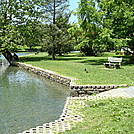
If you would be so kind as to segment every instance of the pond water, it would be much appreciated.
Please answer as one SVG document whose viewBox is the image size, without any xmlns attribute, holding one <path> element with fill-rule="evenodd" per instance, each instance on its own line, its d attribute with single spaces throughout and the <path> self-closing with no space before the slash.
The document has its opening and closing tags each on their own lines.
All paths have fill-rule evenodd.
<svg viewBox="0 0 134 134">
<path fill-rule="evenodd" d="M 49 80 L 37 75 L 26 71 L 17 67 L 10 67 L 7 65 L 0 65 L 0 134 L 16 134 L 31 128 L 42 125 L 45 123 L 53 121 L 59 118 L 63 110 L 66 99 L 70 92 L 67 87 L 64 86 L 55 82 Z"/>
</svg>

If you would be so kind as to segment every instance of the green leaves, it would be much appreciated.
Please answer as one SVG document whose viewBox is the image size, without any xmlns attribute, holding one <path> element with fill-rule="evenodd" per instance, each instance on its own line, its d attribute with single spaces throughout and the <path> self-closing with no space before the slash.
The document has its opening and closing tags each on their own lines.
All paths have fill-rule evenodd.
<svg viewBox="0 0 134 134">
<path fill-rule="evenodd" d="M 41 12 L 42 3 L 44 3 L 44 1 L 42 0 L 12 0 L 4 1 L 6 0 L 1 0 L 0 7 L 0 27 L 1 35 L 0 40 L 1 46 L 0 50 L 4 50 L 5 49 L 13 51 L 15 49 L 17 49 L 18 45 L 24 45 L 25 42 L 25 45 L 30 44 L 30 45 L 37 44 L 37 42 L 40 41 L 36 38 L 38 37 L 36 33 L 37 31 L 37 30 L 34 26 L 39 24 L 40 19 L 42 11 L 41 13 L 40 10 Z"/>
<path fill-rule="evenodd" d="M 62 14 L 58 14 L 57 18 L 56 16 L 55 24 L 51 23 L 50 24 L 42 25 L 43 29 L 44 29 L 43 32 L 44 32 L 42 45 L 45 51 L 46 51 L 50 54 L 48 55 L 52 55 L 52 51 L 54 51 L 55 56 L 57 54 L 62 55 L 62 54 L 67 52 L 70 51 L 71 46 L 68 41 L 69 41 L 68 27 L 69 29 L 70 25 L 68 24 L 69 18 L 70 16 L 67 14 L 66 13 L 64 17 Z"/>
<path fill-rule="evenodd" d="M 14 26 L 8 25 L 3 27 L 5 28 L 2 30 L 2 35 L 0 37 L 1 46 L 1 50 L 5 50 L 5 49 L 9 50 L 13 50 L 17 48 L 18 46 L 18 44 L 19 46 L 22 40 L 22 37 L 19 32 Z"/>
<path fill-rule="evenodd" d="M 94 51 L 105 51 L 110 50 L 119 49 L 123 46 L 127 46 L 134 50 L 134 46 L 132 42 L 134 42 L 133 33 L 134 35 L 134 9 L 133 2 L 131 1 L 121 0 L 117 1 L 111 0 L 81 0 L 78 8 L 77 12 L 79 19 L 80 26 L 83 30 L 84 33 L 85 31 L 85 37 L 89 37 L 88 41 L 89 39 L 90 44 L 86 41 L 83 40 L 82 42 L 87 42 L 87 43 L 83 43 L 83 48 L 85 44 L 85 49 L 87 45 L 87 44 L 91 47 L 92 47 Z M 94 35 L 91 33 L 96 33 L 95 37 Z M 81 45 L 82 44 L 78 45 L 81 46 Z M 88 35 L 93 35 L 91 36 Z"/>
</svg>

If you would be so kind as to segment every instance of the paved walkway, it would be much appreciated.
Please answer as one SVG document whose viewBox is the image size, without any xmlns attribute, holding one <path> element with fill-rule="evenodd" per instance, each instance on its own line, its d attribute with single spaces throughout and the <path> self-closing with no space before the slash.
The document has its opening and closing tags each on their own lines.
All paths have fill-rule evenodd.
<svg viewBox="0 0 134 134">
<path fill-rule="evenodd" d="M 97 96 L 105 96 L 118 97 L 134 97 L 134 86 L 130 87 L 124 88 L 121 88 L 115 89 L 104 92 L 98 94 Z"/>
</svg>

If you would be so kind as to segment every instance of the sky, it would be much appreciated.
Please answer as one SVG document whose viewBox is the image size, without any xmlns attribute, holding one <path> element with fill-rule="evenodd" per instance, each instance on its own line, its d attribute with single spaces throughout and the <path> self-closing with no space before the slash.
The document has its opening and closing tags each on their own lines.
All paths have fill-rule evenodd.
<svg viewBox="0 0 134 134">
<path fill-rule="evenodd" d="M 79 0 L 69 0 L 70 8 L 69 6 L 70 10 L 75 10 L 78 6 L 78 4 Z M 73 22 L 77 22 L 77 17 L 73 15 L 71 15 L 70 20 L 71 24 Z"/>
</svg>

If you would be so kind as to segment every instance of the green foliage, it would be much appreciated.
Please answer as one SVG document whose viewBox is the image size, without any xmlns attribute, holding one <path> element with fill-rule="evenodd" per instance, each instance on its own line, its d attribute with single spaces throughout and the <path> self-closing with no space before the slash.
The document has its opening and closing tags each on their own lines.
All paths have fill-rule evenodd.
<svg viewBox="0 0 134 134">
<path fill-rule="evenodd" d="M 88 34 L 80 27 L 76 24 L 73 24 L 71 28 L 68 30 L 70 34 L 70 39 L 71 37 L 70 43 L 74 44 L 74 49 L 79 50 L 81 50 L 86 56 L 90 56 L 92 55 L 93 57 L 95 49 L 95 48 L 93 49 L 94 46 L 92 45 L 94 41 L 94 39 L 96 35 L 95 33 Z"/>
<path fill-rule="evenodd" d="M 61 54 L 65 53 L 69 52 L 72 48 L 71 44 L 69 44 L 68 39 L 69 41 L 69 36 L 68 31 L 67 31 L 70 26 L 69 21 L 68 23 L 70 15 L 71 14 L 63 14 L 65 15 L 64 18 L 62 14 L 59 14 L 56 19 L 55 22 L 55 24 L 51 23 L 48 25 L 42 25 L 44 29 L 44 32 L 42 45 L 45 51 L 46 51 L 50 54 L 48 55 L 52 55 L 52 54 L 54 50 L 54 54 L 56 54 L 63 55 Z"/>
<path fill-rule="evenodd" d="M 34 47 L 39 46 L 42 39 L 43 33 L 42 34 L 41 24 L 35 24 L 34 22 L 30 22 L 32 23 L 29 23 L 20 27 L 20 31 L 22 36 L 23 36 L 23 40 L 22 40 L 21 44 L 26 46 L 30 48 L 31 49 Z"/>
<path fill-rule="evenodd" d="M 42 10 L 44 13 L 44 17 L 45 21 L 51 23 L 55 24 L 56 19 L 59 15 L 60 14 L 64 14 L 67 10 L 69 5 L 68 4 L 68 0 L 47 0 L 44 2 L 44 6 Z"/>
<path fill-rule="evenodd" d="M 134 31 L 134 22 L 133 24 L 134 18 L 134 3 L 131 1 L 121 0 L 117 1 L 109 0 L 81 0 L 79 6 L 77 13 L 79 18 L 80 27 L 82 28 L 85 33 L 85 37 L 89 37 L 89 39 L 88 39 L 90 43 L 83 44 L 83 48 L 85 45 L 91 46 L 89 47 L 93 49 L 93 51 L 103 51 L 120 49 L 123 46 L 127 46 L 134 50 L 134 44 L 133 46 L 134 39 L 134 35 L 133 37 Z M 94 33 L 96 34 L 91 34 Z M 90 35 L 91 35 L 93 36 L 89 36 Z"/>
<path fill-rule="evenodd" d="M 49 51 L 49 55 L 50 54 L 52 55 L 52 59 L 55 60 L 55 55 L 57 50 L 61 53 L 62 53 L 62 50 L 58 50 L 59 49 L 61 49 L 61 46 L 63 42 L 64 42 L 65 45 L 65 40 L 67 36 L 66 37 L 65 31 L 60 27 L 63 27 L 63 24 L 65 29 L 65 27 L 64 23 L 61 23 L 61 21 L 65 21 L 67 23 L 68 19 L 67 22 L 63 16 L 67 11 L 67 7 L 69 6 L 68 4 L 68 0 L 48 0 L 50 1 L 45 1 L 45 4 L 43 9 L 44 13 L 44 16 L 47 23 L 48 21 L 47 29 L 47 33 L 45 33 L 44 37 L 46 37 L 42 40 L 46 41 L 47 40 L 46 44 L 47 44 L 47 51 Z M 63 41 L 62 43 L 62 38 L 63 40 Z M 63 48 L 65 47 L 62 47 L 62 49 Z M 46 47 L 46 45 L 44 46 Z M 64 36 L 61 36 L 62 35 Z"/>
<path fill-rule="evenodd" d="M 70 28 L 68 30 L 70 38 L 70 43 L 74 45 L 72 46 L 76 46 L 80 43 L 83 36 L 82 37 L 83 32 L 81 28 L 80 29 L 79 25 L 75 24 L 72 24 Z"/>
<path fill-rule="evenodd" d="M 22 0 L 8 0 L 10 1 L 1 0 L 0 7 L 0 36 L 1 34 L 0 41 L 0 50 L 6 50 L 13 51 L 18 49 L 18 47 L 23 45 L 31 48 L 40 45 L 43 36 L 47 36 L 44 40 L 47 40 L 46 44 L 51 44 L 49 50 L 55 51 L 59 51 L 60 53 L 64 52 L 67 47 L 67 39 L 68 39 L 67 35 L 68 21 L 69 15 L 65 15 L 66 19 L 62 17 L 61 13 L 63 14 L 65 10 L 67 11 L 68 4 L 68 0 L 51 0 L 47 1 L 39 0 L 28 0 L 30 1 L 25 0 L 21 1 Z M 44 35 L 43 29 L 40 29 L 43 27 L 40 27 L 41 23 L 42 20 L 50 24 L 50 29 L 46 32 L 50 31 L 49 35 Z M 47 37 L 50 35 L 51 35 L 51 37 Z"/>
<path fill-rule="evenodd" d="M 80 50 L 87 56 L 93 56 L 94 54 L 92 47 L 90 44 L 92 43 L 92 41 L 87 39 L 85 39 L 81 41 L 75 48 L 75 49 Z"/>
<path fill-rule="evenodd" d="M 134 33 L 133 29 L 134 25 L 133 26 L 134 16 L 134 2 L 133 4 L 130 0 L 129 2 L 125 0 L 115 1 L 117 2 L 106 0 L 104 0 L 99 3 L 100 9 L 100 11 L 104 13 L 104 15 L 103 15 L 105 18 L 104 17 L 102 26 L 113 30 L 111 35 L 113 39 L 116 39 L 116 44 L 119 44 L 119 48 L 122 42 L 122 46 L 126 45 L 125 44 L 132 48 L 133 48 L 133 44 L 129 43 L 133 40 L 133 33 Z M 119 38 L 119 42 L 118 40 Z"/>
<path fill-rule="evenodd" d="M 22 0 L 12 0 L 4 1 L 6 0 L 1 0 L 0 5 L 0 32 L 1 36 L 0 41 L 0 50 L 6 50 L 13 51 L 17 49 L 19 45 L 23 45 L 24 38 L 28 40 L 28 37 L 32 37 L 32 34 L 35 34 L 35 32 L 29 33 L 29 36 L 28 36 L 24 36 L 24 34 L 25 30 L 26 30 L 28 34 L 28 29 L 26 29 L 26 27 L 28 28 L 28 24 L 32 24 L 38 23 L 40 17 L 40 13 L 38 9 L 42 6 L 42 4 L 43 0 L 28 0 L 30 1 L 25 0 L 21 1 Z"/>
<path fill-rule="evenodd" d="M 1 31 L 0 36 L 1 34 L 0 38 L 0 42 L 1 46 L 0 44 L 0 50 L 4 51 L 5 49 L 8 50 L 16 50 L 18 46 L 19 45 L 20 45 L 23 38 L 22 37 L 20 33 L 16 28 L 16 27 L 9 25 L 5 26 L 4 25 L 4 29 Z"/>
</svg>

